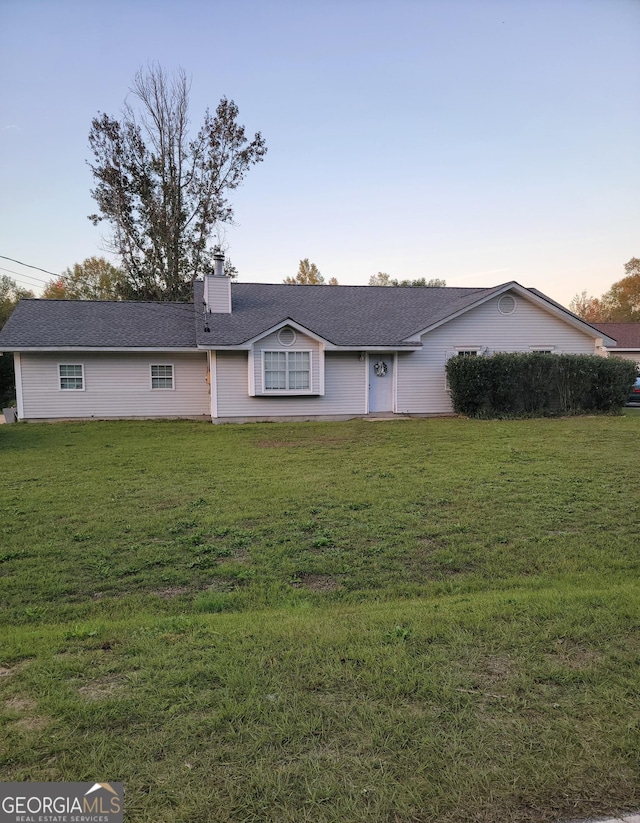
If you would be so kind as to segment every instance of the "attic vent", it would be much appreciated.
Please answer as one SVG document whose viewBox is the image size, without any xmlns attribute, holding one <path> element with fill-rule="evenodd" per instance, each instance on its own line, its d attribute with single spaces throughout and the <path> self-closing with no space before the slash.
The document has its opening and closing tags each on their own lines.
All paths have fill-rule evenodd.
<svg viewBox="0 0 640 823">
<path fill-rule="evenodd" d="M 296 339 L 295 331 L 292 328 L 288 327 L 283 327 L 278 333 L 278 340 L 281 345 L 286 346 L 292 346 Z"/>
<path fill-rule="evenodd" d="M 501 314 L 506 315 L 510 315 L 514 313 L 516 309 L 516 302 L 515 298 L 511 295 L 504 295 L 499 299 L 498 304 L 498 309 Z"/>
</svg>

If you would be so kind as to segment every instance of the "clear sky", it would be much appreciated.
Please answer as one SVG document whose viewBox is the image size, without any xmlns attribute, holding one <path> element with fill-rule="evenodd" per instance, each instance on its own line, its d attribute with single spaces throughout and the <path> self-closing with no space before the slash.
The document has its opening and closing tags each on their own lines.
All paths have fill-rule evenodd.
<svg viewBox="0 0 640 823">
<path fill-rule="evenodd" d="M 104 236 L 86 218 L 94 209 L 87 137 L 91 120 L 99 111 L 117 116 L 137 69 L 155 60 L 170 72 L 181 66 L 191 78 L 191 120 L 196 128 L 206 107 L 214 109 L 222 95 L 235 100 L 248 133 L 262 132 L 269 148 L 265 161 L 252 169 L 234 198 L 236 226 L 226 230 L 230 256 L 244 282 L 278 282 L 297 271 L 299 259 L 309 257 L 326 277 L 336 276 L 341 284 L 364 284 L 379 270 L 398 278 L 437 277 L 454 286 L 489 286 L 512 280 L 538 288 L 565 305 L 581 290 L 600 295 L 624 275 L 623 264 L 640 252 L 640 0 L 181 0 L 0 0 L 0 254 L 56 272 L 104 251 Z M 1 272 L 37 289 L 43 274 L 0 259 Z"/>
</svg>

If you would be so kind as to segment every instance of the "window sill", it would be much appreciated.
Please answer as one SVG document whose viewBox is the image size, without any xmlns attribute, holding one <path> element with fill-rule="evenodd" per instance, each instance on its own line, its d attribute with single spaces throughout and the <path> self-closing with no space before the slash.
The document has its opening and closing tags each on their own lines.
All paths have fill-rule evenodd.
<svg viewBox="0 0 640 823">
<path fill-rule="evenodd" d="M 319 392 L 310 390 L 265 390 L 255 396 L 268 397 L 274 397 L 307 396 L 319 396 Z"/>
</svg>

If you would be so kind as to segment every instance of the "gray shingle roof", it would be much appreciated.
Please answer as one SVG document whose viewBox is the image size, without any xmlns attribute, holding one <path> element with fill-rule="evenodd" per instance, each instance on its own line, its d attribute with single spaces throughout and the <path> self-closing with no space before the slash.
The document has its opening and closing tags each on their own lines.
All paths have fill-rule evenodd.
<svg viewBox="0 0 640 823">
<path fill-rule="evenodd" d="M 195 348 L 194 304 L 184 303 L 82 301 L 22 299 L 0 332 L 0 349 L 31 347 L 144 348 Z"/>
<path fill-rule="evenodd" d="M 209 332 L 205 332 L 203 308 L 203 282 L 195 282 L 194 303 L 22 300 L 0 333 L 0 350 L 76 347 L 93 348 L 182 348 L 239 346 L 289 319 L 334 345 L 348 347 L 401 347 L 407 345 L 407 339 L 505 288 L 501 286 L 490 288 L 437 288 L 275 285 L 242 283 L 232 284 L 232 313 L 208 315 Z"/>
<path fill-rule="evenodd" d="M 273 285 L 236 283 L 231 286 L 232 314 L 210 314 L 209 322 L 210 332 L 204 332 L 202 312 L 198 311 L 197 343 L 206 346 L 224 346 L 239 345 L 288 319 L 293 320 L 336 346 L 401 346 L 408 337 L 467 307 L 496 290 L 480 288 L 451 288 Z M 196 283 L 195 304 L 202 307 L 203 283 Z"/>
</svg>

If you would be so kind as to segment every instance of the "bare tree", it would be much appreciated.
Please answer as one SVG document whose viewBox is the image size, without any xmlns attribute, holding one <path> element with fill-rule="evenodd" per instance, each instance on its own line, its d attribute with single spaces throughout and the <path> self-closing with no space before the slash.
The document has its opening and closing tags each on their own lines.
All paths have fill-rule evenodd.
<svg viewBox="0 0 640 823">
<path fill-rule="evenodd" d="M 96 162 L 90 164 L 97 187 L 91 191 L 100 212 L 89 216 L 95 226 L 105 219 L 111 225 L 113 250 L 120 256 L 125 276 L 120 288 L 122 296 L 129 299 L 185 300 L 191 298 L 191 281 L 212 266 L 213 247 L 209 244 L 218 224 L 232 223 L 233 209 L 228 199 L 229 192 L 239 186 L 250 167 L 264 159 L 266 143 L 258 131 L 250 143 L 243 127 L 237 123 L 238 109 L 235 103 L 222 97 L 213 116 L 207 109 L 203 123 L 193 140 L 188 135 L 189 117 L 188 110 L 189 84 L 183 70 L 169 78 L 158 64 L 137 72 L 131 91 L 138 108 L 127 102 L 121 121 L 102 114 L 93 119 L 88 141 Z"/>
</svg>

